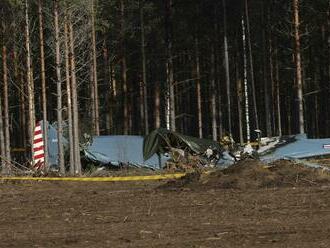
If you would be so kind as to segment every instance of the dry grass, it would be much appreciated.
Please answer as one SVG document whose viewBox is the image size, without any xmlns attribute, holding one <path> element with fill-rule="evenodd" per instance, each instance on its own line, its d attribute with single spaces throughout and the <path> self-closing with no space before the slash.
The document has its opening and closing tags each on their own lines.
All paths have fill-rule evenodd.
<svg viewBox="0 0 330 248">
<path fill-rule="evenodd" d="M 201 187 L 203 188 L 246 189 L 271 188 L 278 187 L 294 187 L 305 186 L 326 185 L 330 185 L 330 176 L 329 172 L 318 169 L 313 169 L 288 161 L 282 160 L 268 165 L 256 160 L 245 160 L 239 162 L 235 165 L 225 169 L 216 171 L 205 175 L 201 175 L 197 173 L 190 174 L 183 178 L 182 180 L 168 183 L 167 187 L 187 187 L 197 189 Z"/>
</svg>

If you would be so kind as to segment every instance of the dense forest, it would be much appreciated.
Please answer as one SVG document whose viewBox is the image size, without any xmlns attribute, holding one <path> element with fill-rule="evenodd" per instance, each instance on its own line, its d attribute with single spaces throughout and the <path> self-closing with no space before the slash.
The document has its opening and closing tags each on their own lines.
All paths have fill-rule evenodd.
<svg viewBox="0 0 330 248">
<path fill-rule="evenodd" d="M 46 120 L 58 127 L 58 132 L 68 138 L 70 145 L 70 164 L 76 164 L 79 173 L 79 143 L 83 134 L 100 135 L 145 135 L 155 128 L 163 127 L 189 135 L 217 140 L 226 135 L 231 135 L 237 143 L 245 143 L 256 138 L 255 130 L 261 130 L 263 136 L 280 136 L 305 132 L 310 137 L 330 137 L 330 16 L 330 0 L 121 0 L 2 0 L 0 4 L 1 15 L 0 138 L 1 161 L 10 161 L 13 149 L 31 147 L 33 131 L 37 121 Z M 60 166 L 64 169 L 64 156 L 59 156 Z M 60 151 L 64 148 L 59 144 Z"/>
</svg>

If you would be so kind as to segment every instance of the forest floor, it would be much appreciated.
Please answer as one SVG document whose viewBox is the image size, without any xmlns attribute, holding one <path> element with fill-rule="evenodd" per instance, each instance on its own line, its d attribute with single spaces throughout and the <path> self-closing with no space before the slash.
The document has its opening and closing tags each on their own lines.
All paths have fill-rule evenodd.
<svg viewBox="0 0 330 248">
<path fill-rule="evenodd" d="M 256 161 L 245 161 L 224 171 L 217 171 L 202 175 L 192 174 L 178 181 L 118 182 L 9 182 L 3 181 L 0 185 L 0 233 L 1 247 L 330 247 L 330 182 L 328 174 L 303 168 L 283 161 L 270 168 Z"/>
</svg>

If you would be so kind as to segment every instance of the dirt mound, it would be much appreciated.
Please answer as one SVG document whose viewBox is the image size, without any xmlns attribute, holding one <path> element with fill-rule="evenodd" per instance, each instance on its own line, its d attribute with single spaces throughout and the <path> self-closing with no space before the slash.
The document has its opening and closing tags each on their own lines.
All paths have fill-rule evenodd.
<svg viewBox="0 0 330 248">
<path fill-rule="evenodd" d="M 271 164 L 265 164 L 256 160 L 244 160 L 228 168 L 209 173 L 195 173 L 189 174 L 180 180 L 167 183 L 163 188 L 212 188 L 235 189 L 255 189 L 262 188 L 285 187 L 313 186 L 318 185 L 330 184 L 330 173 L 317 169 L 308 168 L 304 166 L 288 161 L 283 160 L 275 162 Z"/>
</svg>

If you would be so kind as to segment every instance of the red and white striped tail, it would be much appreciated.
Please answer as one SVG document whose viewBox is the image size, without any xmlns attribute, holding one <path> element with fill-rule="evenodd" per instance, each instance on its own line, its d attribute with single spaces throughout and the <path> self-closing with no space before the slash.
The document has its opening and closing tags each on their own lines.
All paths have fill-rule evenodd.
<svg viewBox="0 0 330 248">
<path fill-rule="evenodd" d="M 41 124 L 39 121 L 36 126 L 34 131 L 33 144 L 33 167 L 37 170 L 43 169 L 44 167 L 44 158 L 45 160 L 44 149 L 43 135 L 42 131 Z"/>
</svg>

